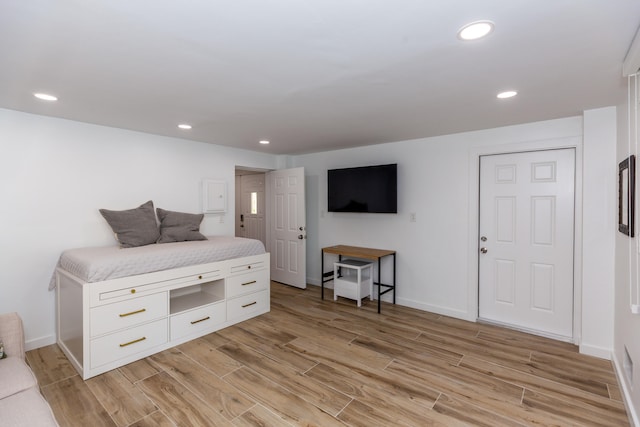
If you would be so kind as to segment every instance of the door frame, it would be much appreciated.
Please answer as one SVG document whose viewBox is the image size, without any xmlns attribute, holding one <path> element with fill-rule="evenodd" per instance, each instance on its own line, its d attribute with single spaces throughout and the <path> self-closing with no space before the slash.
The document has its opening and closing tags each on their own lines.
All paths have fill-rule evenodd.
<svg viewBox="0 0 640 427">
<path fill-rule="evenodd" d="M 265 248 L 267 252 L 269 251 L 270 237 L 270 230 L 268 224 L 269 224 L 270 206 L 269 197 L 270 199 L 270 189 L 268 184 L 266 180 L 266 174 L 271 171 L 276 170 L 276 169 L 255 168 L 237 165 L 236 165 L 234 169 L 234 204 L 238 199 L 238 189 L 236 177 L 235 172 L 237 170 L 241 170 L 259 173 L 264 174 L 265 178 L 265 225 L 266 223 L 265 232 L 265 242 L 266 240 Z M 234 211 L 234 236 L 235 234 L 236 227 L 235 223 L 237 220 L 238 213 Z"/>
<path fill-rule="evenodd" d="M 554 149 L 575 148 L 575 183 L 574 206 L 574 260 L 573 271 L 574 275 L 573 322 L 573 344 L 580 344 L 582 333 L 582 224 L 582 193 L 583 181 L 582 158 L 582 136 L 572 136 L 534 141 L 470 148 L 468 156 L 469 186 L 469 203 L 468 222 L 469 226 L 468 257 L 468 312 L 470 321 L 478 321 L 479 315 L 479 247 L 480 171 L 480 156 L 502 154 L 511 154 L 530 151 L 540 151 Z"/>
<path fill-rule="evenodd" d="M 236 205 L 235 220 L 235 235 L 245 234 L 243 237 L 247 237 L 245 231 L 248 229 L 246 228 L 241 228 L 241 216 L 244 215 L 243 210 L 244 203 L 246 202 L 245 195 L 246 187 L 242 184 L 246 181 L 245 176 L 254 177 L 258 176 L 262 178 L 262 185 L 260 189 L 262 192 L 262 206 L 258 204 L 259 211 L 257 217 L 262 216 L 262 225 L 264 232 L 259 240 L 263 240 L 265 247 L 267 247 L 266 233 L 268 221 L 266 208 L 267 186 L 266 180 L 267 172 L 256 172 L 236 175 L 235 186 L 235 201 Z M 262 208 L 260 212 L 260 207 Z"/>
</svg>

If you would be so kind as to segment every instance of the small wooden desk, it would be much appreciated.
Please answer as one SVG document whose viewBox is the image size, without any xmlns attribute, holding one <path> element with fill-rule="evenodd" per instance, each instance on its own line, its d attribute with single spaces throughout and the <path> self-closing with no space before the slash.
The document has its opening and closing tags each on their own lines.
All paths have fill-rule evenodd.
<svg viewBox="0 0 640 427">
<path fill-rule="evenodd" d="M 326 247 L 321 249 L 321 270 L 322 274 L 321 281 L 321 298 L 324 299 L 324 283 L 333 280 L 333 270 L 325 273 L 324 268 L 324 254 L 333 254 L 338 255 L 340 262 L 343 256 L 362 259 L 367 259 L 377 261 L 378 267 L 377 281 L 372 282 L 378 287 L 378 313 L 380 313 L 380 297 L 388 292 L 393 291 L 393 303 L 396 304 L 396 296 L 395 292 L 396 282 L 396 251 L 389 250 L 378 249 L 341 245 Z M 393 256 L 393 279 L 392 284 L 385 284 L 381 283 L 381 258 L 387 256 Z M 381 287 L 387 288 L 381 292 Z"/>
</svg>

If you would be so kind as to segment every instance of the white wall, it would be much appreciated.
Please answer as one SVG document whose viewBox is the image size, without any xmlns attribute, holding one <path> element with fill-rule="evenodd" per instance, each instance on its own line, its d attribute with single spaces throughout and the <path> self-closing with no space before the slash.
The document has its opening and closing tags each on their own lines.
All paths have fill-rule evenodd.
<svg viewBox="0 0 640 427">
<path fill-rule="evenodd" d="M 615 207 L 608 198 L 612 193 L 605 187 L 614 178 L 605 155 L 600 161 L 601 152 L 612 149 L 615 138 L 615 108 L 585 115 L 588 124 L 583 130 L 583 119 L 578 117 L 430 138 L 292 157 L 292 166 L 305 166 L 307 183 L 307 228 L 308 232 L 307 261 L 308 283 L 320 284 L 320 247 L 343 244 L 391 249 L 398 251 L 398 304 L 475 321 L 477 314 L 477 224 L 477 206 L 473 196 L 477 194 L 477 156 L 484 153 L 519 151 L 534 148 L 576 146 L 578 155 L 578 171 L 582 171 L 582 148 L 594 178 L 584 183 L 583 191 L 590 194 L 588 204 L 600 206 L 595 210 L 584 211 L 584 235 L 594 240 L 611 229 L 606 222 L 611 220 Z M 326 169 L 398 162 L 398 215 L 327 213 Z M 591 270 L 603 267 L 602 273 L 588 280 L 578 308 L 583 313 L 596 313 L 594 322 L 588 321 L 583 325 L 582 336 L 590 338 L 585 351 L 608 358 L 611 350 L 613 285 L 612 257 L 605 258 L 603 265 L 594 253 L 588 252 Z M 613 241 L 603 241 L 603 250 L 613 253 Z M 410 212 L 416 212 L 417 222 L 409 222 Z M 584 139 L 590 146 L 583 148 L 583 132 L 589 133 Z M 581 201 L 582 192 L 576 199 Z M 582 212 L 581 204 L 576 211 Z"/>
<path fill-rule="evenodd" d="M 616 107 L 608 107 L 584 112 L 583 197 L 583 221 L 582 246 L 583 250 L 582 269 L 582 309 L 581 313 L 582 328 L 581 351 L 603 357 L 611 355 L 613 347 L 614 307 L 614 295 L 612 282 L 615 272 L 615 238 L 617 226 L 616 160 Z"/>
<path fill-rule="evenodd" d="M 117 210 L 133 208 L 148 200 L 153 200 L 156 207 L 185 212 L 201 212 L 200 183 L 203 178 L 226 180 L 228 184 L 228 212 L 224 216 L 207 214 L 200 229 L 206 234 L 234 235 L 234 170 L 236 165 L 269 169 L 276 167 L 283 159 L 272 155 L 99 126 L 0 109 L 0 312 L 18 311 L 25 323 L 27 345 L 32 348 L 55 342 L 54 293 L 46 290 L 61 250 L 76 247 L 116 244 L 111 230 L 98 212 L 99 207 Z"/>
<path fill-rule="evenodd" d="M 639 193 L 636 187 L 636 212 L 635 218 L 636 224 L 636 237 L 632 238 L 615 231 L 615 321 L 614 360 L 628 408 L 636 426 L 640 426 L 640 315 L 631 313 L 630 304 L 638 302 L 638 275 L 639 261 L 638 246 L 640 241 L 638 235 L 639 228 L 638 203 Z M 633 130 L 629 139 L 629 111 L 626 98 L 618 105 L 617 124 L 617 146 L 616 161 L 611 165 L 617 172 L 617 163 L 625 159 L 631 154 L 639 155 L 635 132 L 636 118 L 632 116 L 631 124 Z M 634 364 L 633 372 L 629 377 L 625 372 L 624 366 L 625 350 Z M 639 182 L 636 177 L 636 186 Z"/>
</svg>

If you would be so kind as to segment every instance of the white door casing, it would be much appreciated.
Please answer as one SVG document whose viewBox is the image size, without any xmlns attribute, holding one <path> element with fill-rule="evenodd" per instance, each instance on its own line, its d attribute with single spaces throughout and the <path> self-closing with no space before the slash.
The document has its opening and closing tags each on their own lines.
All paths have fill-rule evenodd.
<svg viewBox="0 0 640 427">
<path fill-rule="evenodd" d="M 574 260 L 575 149 L 563 149 L 484 156 L 480 156 L 479 283 L 479 319 L 490 321 L 569 341 L 573 338 Z"/>
<path fill-rule="evenodd" d="M 271 254 L 271 279 L 286 284 L 301 288 L 306 288 L 306 224 L 304 167 L 273 171 L 266 174 L 269 185 L 270 211 L 268 216 L 269 228 L 269 250 Z"/>
</svg>

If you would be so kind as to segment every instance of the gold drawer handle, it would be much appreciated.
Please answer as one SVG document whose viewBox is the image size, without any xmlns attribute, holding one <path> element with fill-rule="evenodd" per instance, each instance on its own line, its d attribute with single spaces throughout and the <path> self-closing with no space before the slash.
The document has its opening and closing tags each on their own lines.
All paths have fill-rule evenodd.
<svg viewBox="0 0 640 427">
<path fill-rule="evenodd" d="M 194 321 L 189 322 L 193 325 L 194 324 L 196 324 L 210 319 L 210 316 L 207 316 L 207 317 Z"/>
<path fill-rule="evenodd" d="M 255 301 L 244 305 L 242 305 L 242 308 L 244 308 L 257 304 L 257 301 Z"/>
<path fill-rule="evenodd" d="M 255 280 L 252 281 L 240 284 L 242 285 L 240 286 L 244 286 L 254 284 L 258 282 Z"/>
<path fill-rule="evenodd" d="M 119 314 L 119 318 L 120 316 L 121 318 L 136 314 L 142 313 L 146 311 L 144 308 L 139 310 L 127 313 Z"/>
<path fill-rule="evenodd" d="M 140 342 L 146 340 L 146 337 L 141 337 L 141 338 L 125 343 L 119 345 L 121 348 L 124 347 Z"/>
</svg>

